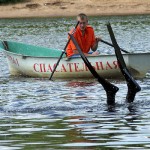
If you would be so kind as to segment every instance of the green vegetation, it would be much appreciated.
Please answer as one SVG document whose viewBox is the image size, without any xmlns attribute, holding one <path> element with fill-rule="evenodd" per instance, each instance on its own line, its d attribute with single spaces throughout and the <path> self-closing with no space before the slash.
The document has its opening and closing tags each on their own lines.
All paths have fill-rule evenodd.
<svg viewBox="0 0 150 150">
<path fill-rule="evenodd" d="M 21 2 L 26 1 L 24 0 L 0 0 L 0 4 L 11 4 Z"/>
</svg>

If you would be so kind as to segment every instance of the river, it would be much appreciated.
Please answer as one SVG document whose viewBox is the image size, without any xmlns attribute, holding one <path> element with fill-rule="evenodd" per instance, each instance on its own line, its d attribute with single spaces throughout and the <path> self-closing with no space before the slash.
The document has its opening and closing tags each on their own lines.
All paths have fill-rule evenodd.
<svg viewBox="0 0 150 150">
<path fill-rule="evenodd" d="M 128 149 L 150 149 L 150 79 L 149 74 L 143 79 L 137 81 L 142 89 L 136 96 L 135 100 L 132 105 L 133 109 L 131 112 L 125 101 L 127 90 L 126 82 L 124 80 L 120 81 L 113 80 L 111 82 L 119 87 L 119 91 L 116 96 L 116 104 L 115 111 L 111 112 L 107 111 L 106 99 L 106 95 L 101 85 L 93 79 L 87 80 L 58 80 L 50 81 L 47 79 L 16 77 L 10 76 L 8 69 L 7 62 L 2 52 L 0 52 L 0 138 L 0 150 L 14 150 L 25 149 L 29 150 L 38 149 L 71 149 L 75 150 L 86 149 L 105 150 Z M 63 49 L 67 41 L 67 34 L 70 29 L 76 25 L 75 18 L 35 18 L 27 19 L 0 19 L 0 40 L 6 40 L 17 41 L 30 44 L 61 49 Z M 107 29 L 106 24 L 110 22 L 114 31 L 117 40 L 120 47 L 130 52 L 150 52 L 150 19 L 150 15 L 136 15 L 134 16 L 127 16 L 89 17 L 89 23 L 95 28 L 95 34 L 105 40 L 110 42 L 110 38 Z M 109 54 L 114 53 L 114 49 L 102 43 L 98 46 L 98 49 L 101 54 L 105 53 Z"/>
</svg>

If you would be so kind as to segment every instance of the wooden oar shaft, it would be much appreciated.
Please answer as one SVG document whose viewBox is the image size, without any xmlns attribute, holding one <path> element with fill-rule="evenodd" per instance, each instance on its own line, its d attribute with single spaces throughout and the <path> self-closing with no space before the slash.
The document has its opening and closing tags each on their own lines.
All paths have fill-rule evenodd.
<svg viewBox="0 0 150 150">
<path fill-rule="evenodd" d="M 56 70 L 57 66 L 58 66 L 61 59 L 65 52 L 66 51 L 62 51 L 62 52 L 59 59 L 58 60 L 53 70 L 49 79 L 50 80 L 51 80 L 53 75 Z"/>
<path fill-rule="evenodd" d="M 60 61 L 62 57 L 66 51 L 66 49 L 71 39 L 70 37 L 68 40 L 68 41 L 65 46 L 64 49 L 61 54 L 52 72 L 50 78 L 49 76 L 49 80 L 51 80 L 53 75 L 56 70 L 57 66 L 58 66 Z M 79 23 L 79 21 L 78 21 L 73 32 L 71 33 L 74 34 L 75 30 L 77 27 Z"/>
<path fill-rule="evenodd" d="M 113 47 L 115 46 L 110 43 L 101 39 L 101 43 L 102 42 L 112 47 Z M 130 53 L 129 52 L 121 48 L 120 49 L 120 50 L 126 53 Z"/>
</svg>

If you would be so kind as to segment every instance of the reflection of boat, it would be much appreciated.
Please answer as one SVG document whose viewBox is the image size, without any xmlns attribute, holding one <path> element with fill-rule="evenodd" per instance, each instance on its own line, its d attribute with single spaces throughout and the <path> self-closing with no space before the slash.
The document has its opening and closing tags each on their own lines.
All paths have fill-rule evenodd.
<svg viewBox="0 0 150 150">
<path fill-rule="evenodd" d="M 0 49 L 3 50 L 8 62 L 10 73 L 12 75 L 20 75 L 32 77 L 49 77 L 61 53 L 62 53 L 61 50 L 47 48 L 30 45 L 25 44 L 21 43 L 6 41 L 8 42 L 0 42 Z M 72 58 L 70 60 L 66 60 L 65 55 L 61 60 L 54 74 L 54 78 L 81 78 L 92 77 L 92 75 L 87 68 L 80 57 Z M 88 58 L 92 65 L 101 76 L 105 78 L 121 78 L 122 76 L 115 55 L 99 55 L 101 56 L 96 56 L 88 57 Z M 124 59 L 128 68 L 133 76 L 137 78 L 143 78 L 150 69 L 150 53 L 133 53 L 131 54 L 123 54 Z"/>
</svg>

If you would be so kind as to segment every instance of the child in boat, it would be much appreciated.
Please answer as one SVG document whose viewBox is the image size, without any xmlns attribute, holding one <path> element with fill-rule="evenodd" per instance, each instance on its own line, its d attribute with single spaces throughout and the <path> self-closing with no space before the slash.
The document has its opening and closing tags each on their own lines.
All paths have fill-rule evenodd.
<svg viewBox="0 0 150 150">
<path fill-rule="evenodd" d="M 98 46 L 98 42 L 102 39 L 99 37 L 95 37 L 94 31 L 92 27 L 89 25 L 88 24 L 88 19 L 87 15 L 86 15 L 82 13 L 77 16 L 77 20 L 79 23 L 79 24 L 75 31 L 74 30 L 73 28 L 70 32 L 72 34 L 73 32 L 73 35 L 78 43 L 82 51 L 85 55 L 86 56 L 95 56 L 100 54 L 98 53 L 100 52 L 96 51 Z M 67 57 L 70 57 L 74 55 L 78 54 L 78 51 L 72 41 L 70 40 L 69 44 L 68 45 L 66 50 L 67 54 Z M 89 53 L 89 52 L 91 50 L 95 52 Z"/>
</svg>

